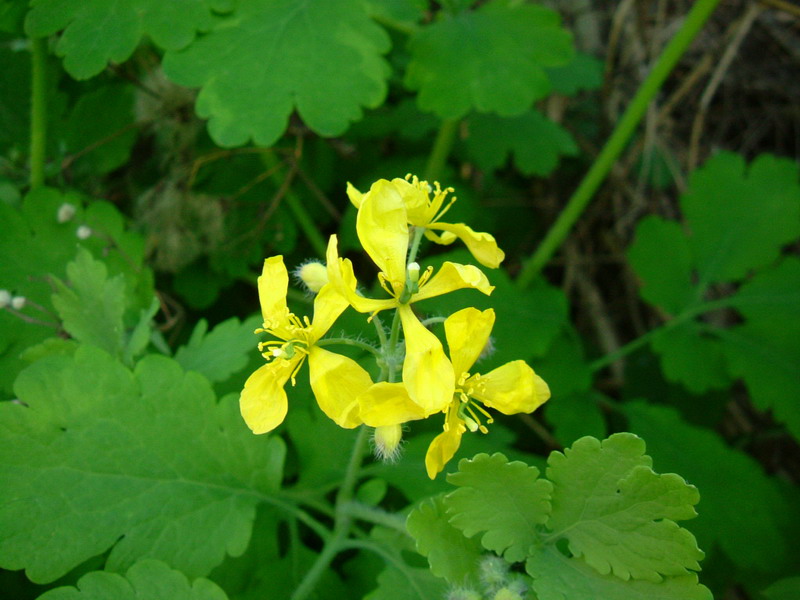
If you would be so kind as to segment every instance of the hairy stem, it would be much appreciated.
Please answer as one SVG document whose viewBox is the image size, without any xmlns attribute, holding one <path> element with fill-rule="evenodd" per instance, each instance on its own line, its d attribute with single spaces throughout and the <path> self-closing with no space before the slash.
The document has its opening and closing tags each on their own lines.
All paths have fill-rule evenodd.
<svg viewBox="0 0 800 600">
<path fill-rule="evenodd" d="M 352 499 L 360 468 L 367 438 L 368 428 L 362 425 L 358 431 L 343 482 L 336 496 L 335 522 L 332 536 L 327 540 L 317 559 L 293 593 L 292 600 L 303 600 L 311 594 L 323 574 L 337 554 L 343 549 L 352 525 L 352 517 L 345 509 Z"/>
<path fill-rule="evenodd" d="M 559 216 L 535 251 L 524 263 L 517 280 L 518 287 L 523 288 L 529 286 L 563 242 L 635 132 L 649 105 L 678 61 L 714 10 L 720 0 L 696 0 L 679 30 L 663 51 L 616 126 L 605 146 Z"/>
</svg>

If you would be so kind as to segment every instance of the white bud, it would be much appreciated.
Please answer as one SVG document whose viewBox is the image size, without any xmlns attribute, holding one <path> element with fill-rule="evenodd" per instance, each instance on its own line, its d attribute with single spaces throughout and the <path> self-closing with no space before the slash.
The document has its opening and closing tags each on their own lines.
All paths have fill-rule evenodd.
<svg viewBox="0 0 800 600">
<path fill-rule="evenodd" d="M 10 305 L 12 297 L 9 291 L 4 289 L 0 289 L 0 308 L 4 308 L 9 305 Z"/>
<path fill-rule="evenodd" d="M 84 240 L 88 238 L 92 235 L 92 229 L 85 225 L 82 225 L 77 228 L 76 235 L 80 240 Z"/>
<path fill-rule="evenodd" d="M 26 303 L 26 298 L 23 296 L 16 296 L 11 299 L 11 307 L 16 310 L 20 310 L 25 307 Z"/>
<path fill-rule="evenodd" d="M 73 218 L 76 213 L 76 208 L 73 204 L 69 203 L 63 203 L 59 208 L 57 214 L 57 219 L 58 223 L 65 223 L 69 221 Z"/>
</svg>

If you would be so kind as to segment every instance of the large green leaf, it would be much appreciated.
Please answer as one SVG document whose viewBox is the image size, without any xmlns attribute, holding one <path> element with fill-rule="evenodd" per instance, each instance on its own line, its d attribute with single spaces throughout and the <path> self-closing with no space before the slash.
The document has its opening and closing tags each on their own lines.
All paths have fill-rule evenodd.
<svg viewBox="0 0 800 600">
<path fill-rule="evenodd" d="M 409 533 L 416 541 L 417 551 L 428 558 L 433 574 L 445 578 L 451 585 L 462 585 L 470 581 L 475 582 L 477 578 L 477 569 L 482 550 L 481 545 L 476 539 L 466 537 L 447 520 L 446 507 L 442 496 L 436 496 L 420 504 L 409 515 L 406 526 Z"/>
<path fill-rule="evenodd" d="M 757 407 L 771 410 L 796 436 L 800 436 L 800 378 L 797 367 L 800 355 L 800 263 L 794 256 L 779 260 L 782 246 L 800 236 L 800 189 L 798 167 L 795 163 L 766 154 L 756 158 L 748 167 L 739 156 L 722 152 L 693 173 L 689 190 L 681 199 L 686 225 L 649 216 L 638 225 L 636 238 L 627 255 L 643 283 L 641 294 L 649 302 L 662 308 L 675 319 L 653 337 L 653 349 L 660 354 L 664 375 L 697 393 L 730 385 L 735 377 L 742 377 Z M 700 318 L 704 313 L 730 307 L 737 309 L 746 322 L 727 327 L 735 318 Z M 740 289 L 723 298 L 709 286 L 717 282 L 743 281 Z"/>
<path fill-rule="evenodd" d="M 464 11 L 454 15 L 447 14 L 432 24 L 421 29 L 410 38 L 411 59 L 406 72 L 405 82 L 408 87 L 419 91 L 418 104 L 423 111 L 431 111 L 445 119 L 456 119 L 464 116 L 471 110 L 497 113 L 503 116 L 519 115 L 528 110 L 533 102 L 547 95 L 552 87 L 544 68 L 565 65 L 574 57 L 571 35 L 561 27 L 558 14 L 542 6 L 505 0 L 493 0 L 472 11 Z"/>
<path fill-rule="evenodd" d="M 548 525 L 556 538 L 565 537 L 569 542 L 569 548 L 574 556 L 583 557 L 586 563 L 603 575 L 612 573 L 624 580 L 631 578 L 659 582 L 663 575 L 680 576 L 688 574 L 688 569 L 699 570 L 699 561 L 703 556 L 691 534 L 674 522 L 696 516 L 693 506 L 699 499 L 699 492 L 676 474 L 657 474 L 652 471 L 650 458 L 644 454 L 646 444 L 639 438 L 629 434 L 616 434 L 602 442 L 590 437 L 581 438 L 563 453 L 553 452 L 548 461 L 547 477 L 553 482 L 552 511 Z"/>
<path fill-rule="evenodd" d="M 750 271 L 774 261 L 779 255 L 782 246 L 800 236 L 800 183 L 798 179 L 798 166 L 795 161 L 765 154 L 758 157 L 748 166 L 739 155 L 723 152 L 710 159 L 690 176 L 689 190 L 681 198 L 681 204 L 690 232 L 689 240 L 696 263 L 701 287 L 713 282 L 739 280 Z"/>
<path fill-rule="evenodd" d="M 324 2 L 305 0 L 251 0 L 240 4 L 235 13 L 220 22 L 212 31 L 181 51 L 166 53 L 163 69 L 171 79 L 183 85 L 201 88 L 196 107 L 199 116 L 209 119 L 209 131 L 216 142 L 223 146 L 238 146 L 253 140 L 257 145 L 270 146 L 284 133 L 291 112 L 296 110 L 307 125 L 321 135 L 332 136 L 342 134 L 351 122 L 361 118 L 362 107 L 375 107 L 385 98 L 388 67 L 381 55 L 389 49 L 389 39 L 384 30 L 370 20 L 364 3 L 352 0 L 331 0 Z"/>
<path fill-rule="evenodd" d="M 229 9 L 230 0 L 174 0 L 167 2 L 156 0 L 31 0 L 31 9 L 26 20 L 26 32 L 33 37 L 47 36 L 64 29 L 55 50 L 64 59 L 64 67 L 76 79 L 85 79 L 100 73 L 109 62 L 122 62 L 128 59 L 145 34 L 164 49 L 179 49 L 190 43 L 197 32 L 210 28 L 213 18 L 213 11 Z"/>
<path fill-rule="evenodd" d="M 684 423 L 674 409 L 637 402 L 623 404 L 631 429 L 647 440 L 649 450 L 659 468 L 676 471 L 699 487 L 701 493 L 700 516 L 692 522 L 692 529 L 705 549 L 710 550 L 716 544 L 720 545 L 739 569 L 744 572 L 749 569 L 770 572 L 778 571 L 797 557 L 791 550 L 799 521 L 797 508 L 781 495 L 777 482 L 766 476 L 757 462 L 745 454 L 727 446 L 721 438 L 712 431 Z"/>
<path fill-rule="evenodd" d="M 693 517 L 699 493 L 676 474 L 657 474 L 652 470 L 650 457 L 644 454 L 644 442 L 632 433 L 618 433 L 602 441 L 584 436 L 564 452 L 551 452 L 547 469 L 548 479 L 538 478 L 539 471 L 520 462 L 508 462 L 503 455 L 478 454 L 472 461 L 461 460 L 458 472 L 447 477 L 459 488 L 444 498 L 448 518 L 434 510 L 427 510 L 424 524 L 411 533 L 423 542 L 430 562 L 434 565 L 433 547 L 444 554 L 448 544 L 434 544 L 435 532 L 454 526 L 468 539 L 480 533 L 482 545 L 512 561 L 526 561 L 526 570 L 534 578 L 533 587 L 541 600 L 649 599 L 678 600 L 709 600 L 709 591 L 698 583 L 699 560 L 703 556 L 690 533 L 674 522 Z M 442 567 L 448 561 L 437 555 L 434 560 Z"/>
<path fill-rule="evenodd" d="M 191 585 L 183 574 L 170 568 L 162 562 L 150 559 L 137 562 L 129 568 L 125 576 L 114 573 L 98 571 L 91 572 L 81 577 L 76 587 L 61 587 L 51 590 L 40 596 L 38 600 L 226 600 L 227 596 L 217 585 L 206 579 L 196 579 Z"/>
<path fill-rule="evenodd" d="M 200 372 L 213 382 L 223 381 L 246 366 L 251 353 L 257 353 L 257 337 L 252 333 L 261 323 L 260 317 L 254 316 L 242 322 L 235 318 L 231 318 L 217 325 L 208 333 L 208 323 L 202 319 L 197 323 L 188 342 L 176 350 L 175 359 L 185 369 Z"/>
<path fill-rule="evenodd" d="M 611 575 L 602 575 L 581 561 L 564 556 L 556 550 L 551 549 L 530 557 L 526 564 L 526 570 L 534 579 L 533 588 L 540 600 L 712 600 L 712 594 L 707 588 L 699 584 L 697 575 L 693 574 L 669 578 L 660 582 L 641 580 L 624 581 Z"/>
<path fill-rule="evenodd" d="M 540 527 L 547 521 L 550 510 L 550 497 L 553 487 L 551 483 L 539 478 L 539 470 L 518 461 L 508 462 L 505 456 L 498 453 L 493 455 L 479 454 L 471 460 L 462 460 L 459 464 L 459 471 L 448 476 L 448 481 L 460 488 L 446 497 L 445 502 L 452 525 L 461 530 L 468 538 L 482 531 L 481 544 L 487 549 L 503 555 L 509 562 L 519 562 L 525 559 L 529 548 L 538 541 Z"/>
<path fill-rule="evenodd" d="M 578 151 L 577 145 L 570 134 L 558 124 L 548 119 L 535 109 L 515 117 L 502 117 L 491 114 L 475 114 L 469 118 L 468 127 L 467 150 L 479 167 L 485 171 L 492 171 L 504 166 L 509 156 L 513 154 L 515 164 L 519 171 L 527 175 L 547 176 L 557 167 L 561 156 L 575 156 Z"/>
<path fill-rule="evenodd" d="M 695 300 L 696 293 L 692 280 L 693 261 L 687 238 L 680 224 L 673 221 L 668 221 L 656 216 L 650 216 L 643 219 L 637 224 L 635 240 L 628 250 L 627 256 L 642 283 L 640 294 L 648 302 L 661 306 L 669 313 L 674 315 L 678 314 Z"/>
<path fill-rule="evenodd" d="M 0 404 L 0 480 L 4 481 L 0 506 L 0 565 L 11 570 L 25 568 L 33 582 L 53 581 L 88 558 L 110 550 L 108 568 L 122 570 L 144 556 L 161 559 L 192 577 L 205 574 L 228 554 L 239 555 L 247 546 L 256 504 L 270 496 L 280 484 L 285 447 L 279 438 L 253 436 L 241 421 L 234 395 L 217 404 L 206 379 L 195 373 L 185 373 L 175 361 L 166 357 L 148 356 L 131 372 L 96 347 L 81 346 L 73 356 L 51 356 L 40 360 L 21 373 L 14 388 L 21 402 Z"/>
<path fill-rule="evenodd" d="M 14 379 L 26 363 L 19 357 L 26 348 L 54 335 L 59 327 L 51 300 L 53 289 L 50 278 L 66 279 L 66 267 L 81 247 L 89 250 L 95 258 L 101 259 L 111 278 L 124 274 L 127 314 L 126 326 L 134 327 L 139 320 L 142 311 L 151 308 L 153 297 L 152 271 L 143 266 L 144 242 L 140 236 L 126 229 L 122 217 L 115 207 L 107 202 L 95 201 L 84 208 L 84 199 L 76 194 L 41 187 L 26 196 L 21 207 L 15 208 L 0 201 L 0 288 L 32 301 L 21 310 L 22 318 L 0 310 L 0 391 L 10 393 Z M 59 212 L 66 204 L 76 211 L 70 220 L 59 219 Z M 79 239 L 77 233 L 82 225 L 88 227 L 92 234 L 89 238 Z"/>
</svg>

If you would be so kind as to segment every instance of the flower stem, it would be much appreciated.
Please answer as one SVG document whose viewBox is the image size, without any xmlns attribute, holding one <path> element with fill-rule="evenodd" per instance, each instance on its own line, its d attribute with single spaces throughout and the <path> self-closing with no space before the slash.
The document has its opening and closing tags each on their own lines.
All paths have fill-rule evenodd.
<svg viewBox="0 0 800 600">
<path fill-rule="evenodd" d="M 428 182 L 432 182 L 438 179 L 441 175 L 445 165 L 448 156 L 452 148 L 458 128 L 459 120 L 446 120 L 442 121 L 424 171 L 424 177 Z"/>
<path fill-rule="evenodd" d="M 358 431 L 356 439 L 343 481 L 336 496 L 335 521 L 332 535 L 326 542 L 317 559 L 291 596 L 291 600 L 303 600 L 311 594 L 323 574 L 337 554 L 343 549 L 352 525 L 352 516 L 347 512 L 346 507 L 353 497 L 354 488 L 357 481 L 368 433 L 368 427 L 361 426 Z"/>
<path fill-rule="evenodd" d="M 361 341 L 347 338 L 323 338 L 325 339 L 318 340 L 316 344 L 318 346 L 322 346 L 334 344 L 340 344 L 353 346 L 371 353 L 377 357 L 382 359 L 382 355 L 380 351 L 371 345 Z"/>
<path fill-rule="evenodd" d="M 46 66 L 47 54 L 46 50 L 47 38 L 31 38 L 31 57 L 32 61 L 31 98 L 30 143 L 30 170 L 29 181 L 31 189 L 35 189 L 44 185 L 45 174 L 47 106 L 46 81 Z"/>
<path fill-rule="evenodd" d="M 720 0 L 696 0 L 678 32 L 664 49 L 615 128 L 603 149 L 559 216 L 535 251 L 524 263 L 516 283 L 521 289 L 530 285 L 563 242 L 631 138 L 651 102 L 676 64 L 712 13 Z"/>
</svg>

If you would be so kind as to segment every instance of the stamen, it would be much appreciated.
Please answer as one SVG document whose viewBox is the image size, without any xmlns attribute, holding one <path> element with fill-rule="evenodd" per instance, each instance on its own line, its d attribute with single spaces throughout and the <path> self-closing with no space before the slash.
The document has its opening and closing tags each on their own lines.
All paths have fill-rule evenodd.
<svg viewBox="0 0 800 600">
<path fill-rule="evenodd" d="M 465 408 L 472 418 L 477 425 L 477 429 L 479 429 L 484 434 L 488 433 L 488 429 L 482 424 L 479 418 L 472 409 L 473 405 L 472 403 L 465 405 Z"/>
<path fill-rule="evenodd" d="M 420 275 L 418 285 L 419 288 L 423 287 L 427 282 L 430 278 L 433 272 L 433 266 L 428 266 L 424 272 Z"/>
</svg>

